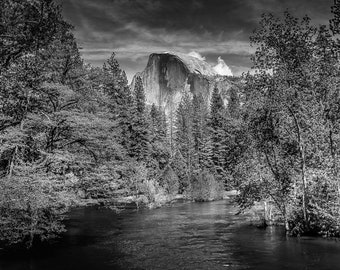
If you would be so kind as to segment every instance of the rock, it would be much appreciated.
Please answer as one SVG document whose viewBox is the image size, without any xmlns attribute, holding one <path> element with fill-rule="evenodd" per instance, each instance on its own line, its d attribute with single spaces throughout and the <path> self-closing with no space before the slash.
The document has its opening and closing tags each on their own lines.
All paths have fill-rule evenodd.
<svg viewBox="0 0 340 270">
<path fill-rule="evenodd" d="M 140 76 L 143 82 L 146 95 L 146 100 L 149 105 L 154 104 L 163 108 L 168 116 L 172 113 L 176 111 L 178 105 L 183 95 L 186 91 L 192 94 L 202 95 L 205 102 L 209 105 L 212 92 L 216 84 L 220 91 L 225 104 L 229 104 L 231 91 L 239 88 L 238 81 L 230 77 L 218 75 L 212 66 L 203 60 L 189 55 L 178 53 L 154 53 L 149 56 L 148 64 L 143 72 L 137 73 L 132 82 L 131 87 L 133 90 L 136 76 Z"/>
</svg>

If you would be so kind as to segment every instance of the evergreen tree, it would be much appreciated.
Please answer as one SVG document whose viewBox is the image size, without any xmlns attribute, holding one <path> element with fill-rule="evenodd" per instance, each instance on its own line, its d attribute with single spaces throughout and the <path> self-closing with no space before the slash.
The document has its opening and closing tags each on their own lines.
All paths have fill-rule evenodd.
<svg viewBox="0 0 340 270">
<path fill-rule="evenodd" d="M 152 149 L 151 152 L 151 158 L 155 160 L 158 164 L 158 167 L 161 171 L 167 163 L 170 157 L 170 146 L 167 140 L 166 133 L 166 123 L 165 114 L 153 104 L 150 111 L 150 140 Z"/>
<path fill-rule="evenodd" d="M 145 95 L 142 80 L 139 76 L 137 76 L 135 85 L 134 94 L 134 100 L 132 116 L 131 136 L 130 138 L 131 144 L 130 155 L 138 160 L 142 161 L 147 159 L 149 155 L 150 146 L 149 141 L 150 143 L 150 139 L 149 128 L 146 113 Z"/>
<path fill-rule="evenodd" d="M 164 139 L 169 146 L 170 148 L 170 144 L 169 141 L 167 137 L 167 129 L 168 131 L 167 118 L 165 112 L 165 111 L 160 108 L 159 107 L 160 115 L 159 133 L 160 138 L 164 138 Z"/>
<path fill-rule="evenodd" d="M 166 117 L 164 112 L 160 109 L 159 109 L 153 104 L 150 111 L 150 116 L 151 124 L 150 122 L 151 132 L 153 140 L 162 141 L 160 142 L 166 143 L 166 129 L 167 131 L 166 122 Z"/>
<path fill-rule="evenodd" d="M 193 135 L 192 118 L 192 102 L 189 93 L 185 93 L 183 96 L 176 113 L 175 136 L 176 145 L 177 149 L 181 154 L 186 161 L 189 174 L 191 172 L 193 163 L 194 143 Z"/>
<path fill-rule="evenodd" d="M 158 129 L 159 121 L 160 117 L 159 116 L 159 112 L 156 107 L 154 103 L 153 103 L 151 108 L 150 111 L 150 121 L 151 119 L 150 128 L 151 134 L 153 138 L 156 138 Z"/>
<path fill-rule="evenodd" d="M 211 167 L 212 163 L 211 156 L 211 140 L 209 130 L 209 113 L 205 102 L 202 95 L 194 95 L 192 100 L 193 114 L 192 118 L 193 126 L 194 153 L 194 164 L 198 164 L 198 167 L 202 169 Z"/>
<path fill-rule="evenodd" d="M 145 101 L 146 102 L 145 94 L 142 80 L 140 76 L 137 76 L 135 86 L 134 92 L 134 96 L 135 100 L 134 99 L 135 105 L 136 113 L 140 115 L 144 115 L 145 116 L 146 105 Z"/>
<path fill-rule="evenodd" d="M 212 145 L 212 161 L 219 176 L 223 175 L 225 164 L 225 148 L 224 141 L 226 138 L 224 129 L 225 113 L 226 115 L 224 104 L 220 94 L 219 89 L 215 86 L 212 94 L 210 108 L 210 126 Z"/>
<path fill-rule="evenodd" d="M 240 90 L 235 87 L 232 87 L 230 90 L 230 96 L 229 94 L 228 104 L 227 108 L 228 116 L 235 119 L 240 117 L 240 105 L 238 93 L 239 91 Z"/>
<path fill-rule="evenodd" d="M 120 136 L 119 141 L 129 152 L 131 147 L 130 143 L 131 129 L 131 124 L 133 120 L 133 99 L 130 88 L 128 84 L 127 78 L 125 72 L 121 69 L 119 64 L 115 57 L 115 53 L 112 53 L 111 57 L 108 60 L 103 67 L 104 76 L 103 80 L 103 89 L 104 93 L 108 96 L 107 105 L 109 108 L 112 116 L 112 120 L 117 122 L 118 127 Z"/>
<path fill-rule="evenodd" d="M 103 68 L 105 78 L 103 83 L 104 93 L 106 93 L 110 99 L 109 101 L 109 105 L 116 118 L 119 118 L 120 114 L 129 107 L 126 107 L 131 100 L 130 93 L 128 89 L 128 83 L 125 72 L 121 70 L 120 66 L 118 62 L 115 58 L 115 53 L 112 53 L 111 57 L 104 63 Z"/>
</svg>

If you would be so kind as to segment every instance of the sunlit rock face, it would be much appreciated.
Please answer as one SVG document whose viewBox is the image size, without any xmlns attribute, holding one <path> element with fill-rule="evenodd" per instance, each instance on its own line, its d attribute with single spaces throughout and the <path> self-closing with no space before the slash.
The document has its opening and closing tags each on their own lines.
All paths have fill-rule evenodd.
<svg viewBox="0 0 340 270">
<path fill-rule="evenodd" d="M 146 95 L 146 100 L 149 105 L 154 104 L 163 107 L 167 115 L 171 112 L 175 111 L 179 103 L 184 92 L 187 91 L 193 95 L 197 95 L 201 94 L 205 101 L 209 104 L 212 91 L 216 84 L 219 89 L 226 105 L 230 95 L 230 90 L 235 84 L 227 77 L 218 75 L 212 66 L 203 60 L 189 55 L 177 53 L 162 53 L 158 54 L 150 54 L 148 63 L 144 71 L 135 75 L 141 77 L 142 79 Z M 134 87 L 135 77 L 132 82 L 132 90 Z"/>
</svg>

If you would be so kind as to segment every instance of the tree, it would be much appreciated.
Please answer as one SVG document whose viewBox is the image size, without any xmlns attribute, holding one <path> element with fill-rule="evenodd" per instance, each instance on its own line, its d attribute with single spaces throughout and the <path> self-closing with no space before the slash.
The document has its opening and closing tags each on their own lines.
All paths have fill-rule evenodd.
<svg viewBox="0 0 340 270">
<path fill-rule="evenodd" d="M 130 155 L 138 160 L 145 160 L 149 157 L 150 143 L 150 137 L 148 123 L 146 117 L 146 112 L 145 95 L 142 80 L 139 76 L 137 76 L 135 85 L 134 94 L 134 101 L 132 118 L 133 120 L 132 125 L 131 138 L 130 136 L 131 144 Z"/>
<path fill-rule="evenodd" d="M 154 138 L 158 140 L 166 142 L 166 136 L 167 130 L 166 121 L 166 117 L 164 112 L 161 108 L 157 108 L 153 103 L 150 111 L 151 129 Z"/>
<path fill-rule="evenodd" d="M 119 141 L 129 152 L 131 147 L 130 140 L 132 129 L 131 125 L 133 120 L 133 115 L 134 103 L 132 95 L 126 76 L 125 72 L 121 69 L 119 64 L 115 57 L 115 53 L 112 54 L 106 63 L 104 63 L 103 70 L 104 75 L 103 78 L 103 89 L 104 93 L 108 96 L 109 100 L 108 104 L 112 118 L 112 120 L 117 122 L 118 127 L 120 136 Z"/>
<path fill-rule="evenodd" d="M 166 119 L 165 114 L 160 107 L 158 110 L 158 108 L 153 104 L 150 111 L 150 142 L 152 150 L 151 151 L 151 158 L 157 162 L 157 169 L 162 170 L 164 169 L 170 157 L 170 146 L 168 142 L 166 134 L 167 134 Z"/>
<path fill-rule="evenodd" d="M 192 104 L 190 94 L 186 92 L 183 96 L 179 105 L 177 109 L 176 115 L 175 134 L 175 140 L 177 149 L 186 161 L 187 168 L 187 172 L 189 176 L 193 168 L 194 139 L 193 138 L 192 115 Z"/>
<path fill-rule="evenodd" d="M 200 169 L 212 168 L 211 149 L 211 139 L 209 129 L 209 112 L 205 102 L 203 99 L 202 95 L 194 95 L 192 101 L 192 106 L 193 110 L 192 119 L 193 139 L 194 143 L 194 164 L 197 164 Z"/>
<path fill-rule="evenodd" d="M 336 159 L 336 153 L 331 150 L 336 142 L 336 130 L 331 123 L 337 122 L 337 91 L 336 83 L 338 75 L 337 68 L 338 64 L 335 40 L 326 26 L 322 26 L 318 29 L 310 25 L 310 19 L 306 17 L 300 20 L 285 12 L 283 21 L 270 14 L 263 15 L 260 26 L 251 38 L 252 43 L 257 46 L 257 50 L 253 58 L 255 74 L 246 76 L 245 101 L 245 113 L 257 158 L 256 173 L 260 179 L 258 187 L 260 197 L 272 200 L 280 210 L 286 221 L 286 227 L 295 233 L 312 232 L 320 232 L 322 226 L 319 219 L 321 205 L 326 206 L 321 195 L 317 195 L 317 186 L 323 182 L 328 194 L 334 194 L 334 190 L 337 181 L 331 180 L 330 175 L 335 178 L 337 173 L 335 162 L 328 162 Z M 335 201 L 322 210 L 335 219 Z"/>
<path fill-rule="evenodd" d="M 212 94 L 210 106 L 210 126 L 212 146 L 212 161 L 214 165 L 218 175 L 221 176 L 224 172 L 225 163 L 224 160 L 225 154 L 225 150 L 223 141 L 225 138 L 225 133 L 223 127 L 225 119 L 225 109 L 223 101 L 218 88 L 215 86 Z"/>
<path fill-rule="evenodd" d="M 339 34 L 340 30 L 340 1 L 338 0 L 334 0 L 334 4 L 332 7 L 332 13 L 334 17 L 330 20 L 330 30 L 332 31 L 333 35 Z"/>
<path fill-rule="evenodd" d="M 62 25 L 70 27 L 63 19 L 61 15 L 60 8 L 51 0 L 44 0 L 32 1 L 26 0 L 22 1 L 18 0 L 5 0 L 1 2 L 0 18 L 1 22 L 0 29 L 0 47 L 2 48 L 0 54 L 0 63 L 2 67 L 0 72 L 4 69 L 8 68 L 11 63 L 16 60 L 25 55 L 36 52 L 50 44 L 54 38 L 55 38 L 59 28 Z"/>
<path fill-rule="evenodd" d="M 131 102 L 131 94 L 128 87 L 128 84 L 125 72 L 121 70 L 120 66 L 118 62 L 115 58 L 115 53 L 114 52 L 103 66 L 104 76 L 104 80 L 103 84 L 104 92 L 109 96 L 110 100 L 110 107 L 112 112 L 117 120 L 120 116 L 127 108 L 126 106 Z"/>
<path fill-rule="evenodd" d="M 112 123 L 103 122 L 104 116 L 88 113 L 86 101 L 101 94 L 83 90 L 85 86 L 96 85 L 86 81 L 86 71 L 80 58 L 76 43 L 70 31 L 71 27 L 62 19 L 59 8 L 51 1 L 5 1 L 1 14 L 1 18 L 5 25 L 1 25 L 1 40 L 4 50 L 1 51 L 0 96 L 0 172 L 1 176 L 0 199 L 0 210 L 1 244 L 11 244 L 24 241 L 29 248 L 34 242 L 54 237 L 63 230 L 62 217 L 69 207 L 78 201 L 79 180 L 98 164 L 109 151 L 115 152 L 118 147 L 111 141 L 107 139 L 109 132 L 102 127 L 112 127 Z M 91 106 L 96 106 L 99 112 L 99 104 L 93 101 Z M 102 151 L 104 145 L 107 152 Z M 101 90 L 97 86 L 94 90 Z M 104 129 L 106 134 L 101 133 Z"/>
</svg>

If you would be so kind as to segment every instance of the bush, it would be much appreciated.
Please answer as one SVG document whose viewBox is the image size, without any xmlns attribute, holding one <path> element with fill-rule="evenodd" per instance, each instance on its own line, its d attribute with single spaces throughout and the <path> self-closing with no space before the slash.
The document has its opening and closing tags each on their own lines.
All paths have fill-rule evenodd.
<svg viewBox="0 0 340 270">
<path fill-rule="evenodd" d="M 167 166 L 162 176 L 161 175 L 161 179 L 160 183 L 167 193 L 171 195 L 175 195 L 178 194 L 179 190 L 179 179 L 177 175 L 171 166 Z"/>
<path fill-rule="evenodd" d="M 64 231 L 64 227 L 62 223 L 63 215 L 68 209 L 75 197 L 69 194 L 64 188 L 64 184 L 62 180 L 57 179 L 45 174 L 35 174 L 31 174 L 9 177 L 0 179 L 0 240 L 3 245 L 11 245 L 19 243 L 25 244 L 29 249 L 35 240 L 41 241 L 56 237 L 59 233 Z"/>
<path fill-rule="evenodd" d="M 290 219 L 289 223 L 290 227 L 290 233 L 295 236 L 298 235 L 320 235 L 326 237 L 340 237 L 340 217 L 337 186 L 328 176 L 320 174 L 322 176 L 315 177 L 310 180 L 308 188 L 309 194 L 307 208 L 307 222 L 304 221 L 302 210 L 301 211 L 302 199 L 300 195 L 297 205 L 293 205 L 293 210 L 290 215 Z"/>
<path fill-rule="evenodd" d="M 178 182 L 178 192 L 179 194 L 183 194 L 190 186 L 190 178 L 188 174 L 188 170 L 187 165 L 185 161 L 178 151 L 177 151 L 174 158 L 173 157 L 173 161 L 171 164 L 171 168 L 175 174 Z"/>
<path fill-rule="evenodd" d="M 157 182 L 153 179 L 145 179 L 139 186 L 139 188 L 142 194 L 144 194 L 150 203 L 155 201 L 156 195 L 158 192 L 159 186 L 158 188 Z"/>
<path fill-rule="evenodd" d="M 192 176 L 191 181 L 191 196 L 193 200 L 198 201 L 210 201 L 220 199 L 224 198 L 223 197 L 223 193 L 224 189 L 223 187 L 223 183 L 219 183 L 211 173 L 207 171 L 199 171 Z"/>
</svg>

